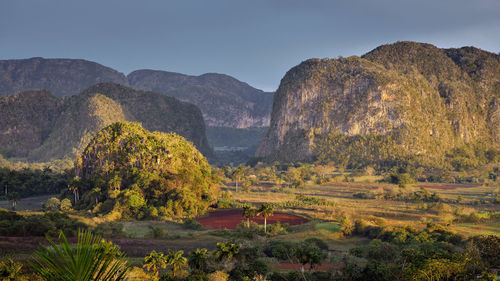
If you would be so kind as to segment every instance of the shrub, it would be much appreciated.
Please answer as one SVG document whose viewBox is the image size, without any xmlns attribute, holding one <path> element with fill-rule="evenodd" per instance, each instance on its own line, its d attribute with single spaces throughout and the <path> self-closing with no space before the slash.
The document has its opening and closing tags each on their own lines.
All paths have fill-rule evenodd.
<svg viewBox="0 0 500 281">
<path fill-rule="evenodd" d="M 60 209 L 63 211 L 67 211 L 71 210 L 72 206 L 71 200 L 70 200 L 66 198 L 62 200 L 60 204 Z"/>
<path fill-rule="evenodd" d="M 49 199 L 44 203 L 44 208 L 45 210 L 54 211 L 59 210 L 60 208 L 61 203 L 59 199 L 54 197 L 53 197 Z"/>
<path fill-rule="evenodd" d="M 204 226 L 198 222 L 192 219 L 188 218 L 189 219 L 185 219 L 183 224 L 185 228 L 186 228 L 194 230 L 198 230 L 202 228 Z"/>
</svg>

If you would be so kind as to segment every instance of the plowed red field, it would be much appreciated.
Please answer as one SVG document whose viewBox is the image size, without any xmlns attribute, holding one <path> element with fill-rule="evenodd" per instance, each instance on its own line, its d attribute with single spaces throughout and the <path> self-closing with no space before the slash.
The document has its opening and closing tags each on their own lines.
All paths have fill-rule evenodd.
<svg viewBox="0 0 500 281">
<path fill-rule="evenodd" d="M 235 229 L 239 223 L 243 220 L 245 220 L 242 215 L 243 214 L 242 210 L 236 209 L 231 209 L 227 210 L 220 210 L 211 212 L 206 216 L 195 219 L 204 226 L 216 229 Z M 267 217 L 267 223 L 270 224 L 274 223 L 278 221 L 283 224 L 287 223 L 291 225 L 296 225 L 306 223 L 308 220 L 302 217 L 294 215 L 281 213 L 276 213 L 271 216 Z M 264 217 L 258 216 L 250 220 L 259 224 L 264 224 Z"/>
</svg>

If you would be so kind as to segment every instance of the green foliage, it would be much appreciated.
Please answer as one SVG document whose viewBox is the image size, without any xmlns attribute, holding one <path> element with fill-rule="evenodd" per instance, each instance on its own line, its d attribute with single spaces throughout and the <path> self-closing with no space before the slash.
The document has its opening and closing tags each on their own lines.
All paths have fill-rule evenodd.
<svg viewBox="0 0 500 281">
<path fill-rule="evenodd" d="M 86 227 L 84 224 L 60 212 L 48 212 L 42 215 L 32 215 L 22 216 L 14 212 L 10 212 L 0 209 L 0 235 L 7 236 L 43 236 L 47 234 L 56 235 L 60 230 L 68 236 L 75 236 L 77 229 Z"/>
<path fill-rule="evenodd" d="M 139 219 L 161 215 L 171 217 L 193 217 L 204 213 L 217 196 L 218 188 L 210 167 L 206 160 L 196 149 L 193 145 L 178 135 L 155 132 L 151 133 L 142 128 L 138 123 L 115 123 L 103 129 L 94 137 L 76 163 L 77 176 L 81 176 L 81 180 L 74 183 L 77 187 L 84 192 L 83 201 L 78 204 L 80 208 L 94 208 L 97 213 L 112 213 L 119 214 L 125 218 L 129 217 Z M 98 191 L 92 187 L 99 187 Z"/>
<path fill-rule="evenodd" d="M 21 198 L 39 195 L 52 194 L 57 194 L 66 189 L 69 181 L 68 176 L 61 173 L 56 173 L 49 169 L 31 169 L 25 168 L 18 170 L 11 169 L 3 167 L 4 168 L 0 168 L 0 193 L 7 194 L 10 192 L 17 192 Z"/>
<path fill-rule="evenodd" d="M 44 203 L 44 209 L 50 211 L 56 211 L 60 209 L 61 202 L 60 201 L 58 198 L 53 197 L 49 199 Z"/>
<path fill-rule="evenodd" d="M 70 245 L 62 231 L 60 232 L 59 239 L 59 245 L 49 239 L 50 246 L 44 247 L 39 251 L 34 254 L 34 259 L 30 264 L 36 273 L 41 276 L 43 280 L 51 281 L 68 280 L 92 280 L 99 281 L 126 280 L 128 268 L 124 256 L 114 244 L 103 240 L 98 236 L 93 235 L 90 231 L 80 231 L 78 235 L 78 239 L 75 250 Z"/>
<path fill-rule="evenodd" d="M 203 271 L 207 270 L 208 267 L 209 257 L 207 249 L 203 248 L 204 249 L 195 249 L 197 250 L 191 252 L 188 258 L 188 264 L 191 269 L 196 270 Z"/>
<path fill-rule="evenodd" d="M 183 225 L 185 228 L 193 230 L 201 230 L 199 229 L 203 228 L 202 224 L 201 224 L 195 220 L 190 218 L 184 220 Z"/>
<path fill-rule="evenodd" d="M 220 242 L 216 244 L 215 256 L 218 261 L 222 261 L 231 260 L 236 256 L 238 255 L 240 250 L 240 246 L 229 242 L 225 243 Z"/>
<path fill-rule="evenodd" d="M 25 280 L 23 277 L 22 269 L 23 265 L 22 263 L 13 261 L 12 259 L 9 259 L 5 261 L 0 261 L 0 280 L 3 281 L 18 281 Z"/>
</svg>

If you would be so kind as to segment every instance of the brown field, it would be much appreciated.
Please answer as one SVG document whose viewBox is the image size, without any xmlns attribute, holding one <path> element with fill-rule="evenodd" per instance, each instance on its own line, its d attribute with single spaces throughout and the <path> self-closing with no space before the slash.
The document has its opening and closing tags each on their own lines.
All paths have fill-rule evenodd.
<svg viewBox="0 0 500 281">
<path fill-rule="evenodd" d="M 211 212 L 206 216 L 195 219 L 205 227 L 216 229 L 235 229 L 239 223 L 241 223 L 244 219 L 242 215 L 243 214 L 242 210 L 236 209 L 231 209 L 227 210 L 223 210 Z M 283 223 L 287 223 L 291 225 L 297 225 L 302 224 L 308 222 L 308 220 L 302 217 L 294 215 L 282 213 L 276 213 L 271 216 L 267 217 L 267 223 L 270 224 L 277 222 Z M 255 217 L 250 220 L 259 224 L 264 224 L 264 217 L 260 216 Z"/>
<path fill-rule="evenodd" d="M 439 185 L 435 184 L 435 185 L 430 184 L 426 184 L 424 185 L 416 185 L 416 187 L 428 188 L 431 189 L 439 189 L 450 190 L 464 188 L 471 188 L 478 187 L 481 185 L 473 184 L 443 184 Z"/>
</svg>

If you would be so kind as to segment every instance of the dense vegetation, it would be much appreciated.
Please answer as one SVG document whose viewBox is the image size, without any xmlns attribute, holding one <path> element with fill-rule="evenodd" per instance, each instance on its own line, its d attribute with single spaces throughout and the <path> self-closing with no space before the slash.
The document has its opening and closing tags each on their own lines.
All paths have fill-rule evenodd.
<svg viewBox="0 0 500 281">
<path fill-rule="evenodd" d="M 75 236 L 79 228 L 86 228 L 86 225 L 73 218 L 71 218 L 66 214 L 58 212 L 48 212 L 42 215 L 21 215 L 15 212 L 10 212 L 6 210 L 0 209 L 0 236 L 34 236 L 57 235 L 61 231 L 68 236 Z"/>
<path fill-rule="evenodd" d="M 3 197 L 8 198 L 9 193 L 15 192 L 18 193 L 20 198 L 48 194 L 58 194 L 67 189 L 70 178 L 66 174 L 53 172 L 49 169 L 39 170 L 41 169 L 30 169 L 26 168 L 19 170 L 14 170 L 7 168 L 0 168 L 0 184 L 1 192 L 0 198 Z"/>
<path fill-rule="evenodd" d="M 114 219 L 131 217 L 140 219 L 148 217 L 190 217 L 203 214 L 214 201 L 217 195 L 218 189 L 215 179 L 211 172 L 211 168 L 204 157 L 193 145 L 180 136 L 173 133 L 168 134 L 157 132 L 151 133 L 144 129 L 137 123 L 114 123 L 101 130 L 90 142 L 84 151 L 78 158 L 75 167 L 76 178 L 73 182 L 75 198 L 79 207 L 91 210 L 95 213 L 108 214 L 110 219 Z"/>
</svg>

